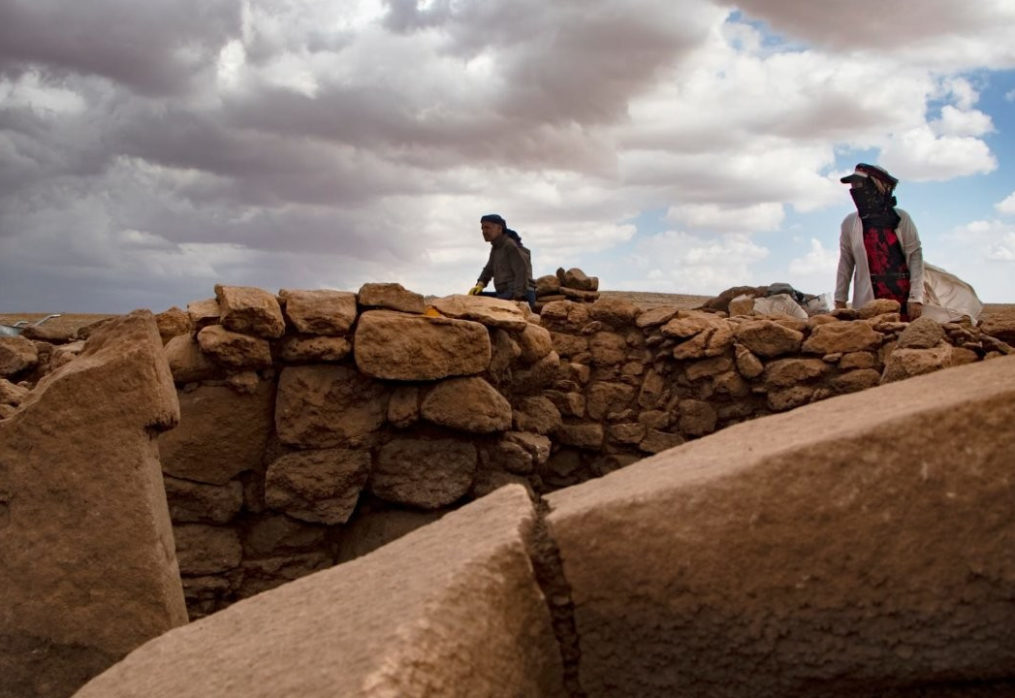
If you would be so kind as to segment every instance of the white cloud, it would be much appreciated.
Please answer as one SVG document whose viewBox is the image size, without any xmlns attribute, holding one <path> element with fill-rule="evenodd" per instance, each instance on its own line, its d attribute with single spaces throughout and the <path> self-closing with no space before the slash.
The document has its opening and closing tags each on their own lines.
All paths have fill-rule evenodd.
<svg viewBox="0 0 1015 698">
<path fill-rule="evenodd" d="M 995 205 L 995 207 L 1000 213 L 1007 214 L 1015 214 L 1015 191 L 1003 200 Z"/>
<path fill-rule="evenodd" d="M 882 150 L 880 161 L 897 177 L 914 181 L 943 181 L 956 177 L 993 172 L 999 164 L 985 142 L 976 138 L 959 136 L 936 136 L 929 126 L 910 129 L 890 138 Z"/>
<path fill-rule="evenodd" d="M 782 205 L 778 203 L 761 203 L 743 207 L 721 207 L 717 204 L 687 204 L 670 207 L 666 215 L 666 220 L 671 223 L 696 230 L 719 232 L 736 232 L 749 233 L 776 230 L 784 220 L 784 213 Z"/>
<path fill-rule="evenodd" d="M 974 137 L 981 136 L 994 131 L 993 123 L 990 116 L 978 110 L 973 109 L 967 110 L 961 110 L 951 105 L 946 105 L 942 108 L 941 119 L 930 123 L 933 131 L 940 136 L 953 136 L 957 137 L 970 136 Z"/>
</svg>

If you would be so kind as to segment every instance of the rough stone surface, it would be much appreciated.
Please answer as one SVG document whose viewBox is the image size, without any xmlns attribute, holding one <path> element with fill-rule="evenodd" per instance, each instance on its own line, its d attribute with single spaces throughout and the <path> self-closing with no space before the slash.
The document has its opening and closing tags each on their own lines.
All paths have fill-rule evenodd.
<svg viewBox="0 0 1015 698">
<path fill-rule="evenodd" d="M 543 358 L 555 349 L 550 332 L 543 327 L 529 323 L 517 336 L 521 361 L 527 364 L 532 364 Z"/>
<path fill-rule="evenodd" d="M 33 341 L 21 336 L 0 336 L 0 377 L 8 378 L 32 368 L 38 363 L 39 357 L 38 351 Z"/>
<path fill-rule="evenodd" d="M 203 352 L 194 336 L 190 334 L 180 334 L 169 339 L 166 343 L 164 349 L 173 379 L 176 383 L 184 383 L 197 382 L 215 377 L 221 373 L 222 369 Z"/>
<path fill-rule="evenodd" d="M 185 334 L 190 334 L 193 330 L 193 324 L 188 313 L 175 306 L 156 315 L 155 318 L 160 336 L 164 344 L 174 337 Z"/>
<path fill-rule="evenodd" d="M 29 394 L 29 389 L 13 383 L 0 377 L 0 403 L 17 407 Z"/>
<path fill-rule="evenodd" d="M 887 314 L 899 312 L 901 307 L 898 301 L 889 299 L 875 299 L 856 311 L 859 319 L 868 319 Z"/>
<path fill-rule="evenodd" d="M 554 433 L 559 443 L 564 445 L 573 446 L 578 448 L 594 450 L 601 448 L 604 440 L 604 429 L 601 423 L 595 422 L 583 422 L 579 423 L 565 423 L 558 427 Z"/>
<path fill-rule="evenodd" d="M 359 305 L 366 308 L 383 308 L 408 313 L 422 313 L 426 310 L 424 298 L 421 294 L 407 290 L 400 283 L 367 283 L 362 285 L 357 295 Z"/>
<path fill-rule="evenodd" d="M 306 334 L 332 336 L 343 336 L 347 334 L 357 319 L 357 310 L 356 293 L 328 290 L 304 290 L 282 289 L 279 296 L 285 306 L 285 315 L 298 332 Z"/>
<path fill-rule="evenodd" d="M 277 298 L 263 289 L 251 287 L 228 286 L 219 284 L 214 287 L 221 314 L 221 324 L 230 331 L 266 338 L 279 338 L 285 333 L 285 322 Z"/>
<path fill-rule="evenodd" d="M 190 302 L 187 307 L 187 313 L 194 328 L 199 329 L 206 326 L 220 323 L 221 312 L 218 301 L 214 298 Z"/>
<path fill-rule="evenodd" d="M 523 398 L 519 402 L 513 414 L 514 425 L 518 430 L 540 434 L 551 434 L 561 423 L 562 419 L 560 411 L 553 401 L 543 395 Z"/>
<path fill-rule="evenodd" d="M 386 416 L 389 388 L 382 383 L 360 373 L 351 367 L 342 365 L 309 365 L 286 367 L 280 375 L 274 416 L 277 434 L 283 443 L 302 448 L 327 448 L 343 445 L 354 446 L 369 445 L 374 434 L 383 424 Z"/>
<path fill-rule="evenodd" d="M 886 383 L 902 380 L 911 377 L 933 372 L 952 365 L 952 356 L 953 348 L 949 345 L 943 344 L 931 349 L 897 349 L 891 354 L 886 363 L 881 382 Z"/>
<path fill-rule="evenodd" d="M 197 340 L 202 351 L 208 355 L 217 363 L 232 369 L 265 369 L 271 367 L 272 361 L 269 342 L 267 340 L 245 334 L 230 331 L 220 325 L 210 325 L 197 332 Z"/>
<path fill-rule="evenodd" d="M 562 670 L 546 604 L 533 575 L 528 552 L 535 514 L 523 487 L 513 486 L 501 489 L 366 556 L 275 589 L 157 639 L 82 689 L 77 698 L 123 698 L 144 695 L 149 698 L 202 698 L 233 695 L 261 698 L 283 695 L 316 698 L 327 696 L 439 696 L 469 698 L 476 696 L 564 696 Z"/>
<path fill-rule="evenodd" d="M 283 455 L 269 466 L 265 478 L 265 500 L 269 507 L 304 521 L 332 525 L 345 523 L 349 518 L 367 481 L 371 463 L 369 450 L 324 449 L 296 452 Z"/>
<path fill-rule="evenodd" d="M 797 352 L 800 348 L 804 337 L 803 333 L 786 327 L 770 320 L 758 320 L 745 322 L 737 326 L 734 332 L 736 340 L 755 355 L 766 358 L 772 358 Z"/>
<path fill-rule="evenodd" d="M 766 386 L 772 389 L 786 388 L 821 377 L 830 371 L 830 366 L 820 359 L 795 359 L 782 359 L 771 362 L 765 367 L 763 378 Z"/>
<path fill-rule="evenodd" d="M 177 424 L 180 409 L 153 315 L 145 310 L 116 318 L 91 334 L 80 357 L 44 378 L 22 402 L 21 408 L 0 426 L 0 694 L 20 697 L 63 697 L 144 642 L 187 620 L 169 516 L 153 434 Z"/>
<path fill-rule="evenodd" d="M 198 483 L 173 477 L 166 475 L 164 481 L 171 519 L 176 522 L 223 524 L 229 523 L 239 512 L 243 503 L 242 485 L 236 480 L 221 486 Z"/>
<path fill-rule="evenodd" d="M 900 335 L 897 347 L 905 349 L 928 349 L 936 346 L 945 339 L 945 332 L 940 323 L 928 317 L 921 317 L 910 323 Z"/>
<path fill-rule="evenodd" d="M 599 366 L 605 366 L 619 364 L 625 361 L 627 353 L 627 344 L 624 337 L 614 332 L 603 331 L 595 334 L 589 341 L 589 350 L 593 364 Z"/>
<path fill-rule="evenodd" d="M 420 419 L 419 402 L 419 387 L 415 385 L 395 387 L 388 402 L 387 420 L 397 428 L 406 428 L 416 423 Z"/>
<path fill-rule="evenodd" d="M 723 696 L 832 696 L 1003 695 L 1010 690 L 1015 647 L 1010 641 L 1015 609 L 1010 602 L 1015 565 L 1009 542 L 1015 533 L 1010 494 L 1011 454 L 1015 447 L 1015 357 L 951 369 L 813 404 L 796 411 L 737 425 L 583 485 L 549 495 L 549 529 L 560 548 L 566 578 L 570 582 L 581 649 L 580 680 L 588 696 L 714 695 L 719 685 Z"/>
<path fill-rule="evenodd" d="M 477 464 L 477 451 L 473 444 L 452 439 L 423 439 L 407 438 L 392 440 L 379 449 L 376 465 L 370 479 L 370 489 L 377 496 L 387 501 L 429 509 L 433 509 L 450 504 L 466 494 L 471 487 Z"/>
<path fill-rule="evenodd" d="M 345 337 L 319 336 L 293 336 L 285 339 L 281 344 L 279 352 L 280 358 L 284 361 L 292 363 L 331 362 L 339 361 L 347 357 L 352 350 L 351 342 Z"/>
<path fill-rule="evenodd" d="M 423 418 L 435 424 L 471 433 L 486 434 L 510 429 L 512 422 L 512 408 L 507 399 L 485 380 L 478 377 L 451 378 L 442 382 L 427 393 L 420 406 L 420 413 Z"/>
<path fill-rule="evenodd" d="M 175 525 L 173 530 L 176 543 L 176 552 L 179 559 L 180 573 L 187 575 L 207 575 L 225 572 L 239 567 L 242 559 L 242 548 L 238 534 L 234 529 L 200 524 Z"/>
<path fill-rule="evenodd" d="M 595 321 L 599 321 L 616 328 L 633 325 L 641 312 L 637 305 L 621 299 L 612 299 L 600 298 L 589 306 L 590 317 Z"/>
<path fill-rule="evenodd" d="M 341 563 L 363 556 L 417 529 L 439 520 L 448 511 L 425 511 L 402 509 L 387 509 L 389 510 L 369 511 L 358 514 L 342 531 L 336 562 Z"/>
<path fill-rule="evenodd" d="M 595 420 L 602 421 L 612 412 L 618 412 L 627 408 L 634 399 L 637 393 L 635 388 L 627 384 L 601 381 L 590 384 L 586 392 L 586 408 L 588 417 Z"/>
<path fill-rule="evenodd" d="M 366 311 L 358 322 L 354 340 L 354 354 L 357 367 L 364 373 L 379 378 L 394 380 L 435 380 L 451 376 L 480 374 L 488 368 L 491 358 L 490 335 L 482 324 L 470 321 L 409 315 L 386 310 Z"/>
<path fill-rule="evenodd" d="M 227 387 L 217 386 L 202 386 L 191 392 L 182 392 L 179 396 L 181 414 L 180 425 L 175 429 L 158 437 L 163 472 L 176 477 L 214 485 L 224 485 L 241 472 L 260 468 L 263 454 L 271 430 L 275 383 L 263 380 L 252 394 L 241 394 Z"/>
<path fill-rule="evenodd" d="M 432 306 L 443 315 L 450 318 L 474 321 L 489 327 L 496 327 L 514 331 L 522 331 L 528 323 L 518 305 L 513 301 L 481 296 L 457 295 L 453 295 L 433 300 Z"/>
<path fill-rule="evenodd" d="M 819 354 L 826 354 L 875 351 L 881 344 L 883 336 L 866 323 L 856 322 L 839 322 L 821 325 L 813 329 L 811 334 L 803 344 L 802 351 L 806 353 Z"/>
</svg>

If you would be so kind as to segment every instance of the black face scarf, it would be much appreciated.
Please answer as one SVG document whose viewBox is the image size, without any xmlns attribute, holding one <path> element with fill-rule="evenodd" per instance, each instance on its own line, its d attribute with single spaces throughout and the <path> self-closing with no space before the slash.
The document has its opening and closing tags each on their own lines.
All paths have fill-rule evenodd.
<svg viewBox="0 0 1015 698">
<path fill-rule="evenodd" d="M 850 188 L 850 194 L 853 199 L 860 217 L 865 227 L 896 228 L 901 219 L 894 209 L 897 201 L 890 191 L 886 192 L 880 191 L 874 181 L 868 177 L 859 186 Z"/>
</svg>

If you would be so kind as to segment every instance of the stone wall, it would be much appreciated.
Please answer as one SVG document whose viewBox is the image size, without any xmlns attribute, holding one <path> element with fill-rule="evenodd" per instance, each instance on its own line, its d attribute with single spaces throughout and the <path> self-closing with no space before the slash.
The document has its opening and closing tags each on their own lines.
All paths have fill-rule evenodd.
<svg viewBox="0 0 1015 698">
<path fill-rule="evenodd" d="M 181 425 L 159 440 L 179 559 L 191 616 L 196 618 L 235 601 L 369 551 L 507 483 L 516 482 L 539 494 L 594 478 L 650 455 L 738 422 L 902 378 L 1009 353 L 1012 348 L 968 324 L 901 323 L 892 303 L 803 320 L 733 317 L 663 307 L 643 312 L 627 303 L 603 299 L 593 302 L 550 301 L 535 316 L 523 304 L 455 295 L 430 302 L 396 284 L 367 284 L 358 292 L 282 290 L 277 296 L 255 288 L 216 287 L 216 298 L 158 315 L 181 406 Z"/>
</svg>

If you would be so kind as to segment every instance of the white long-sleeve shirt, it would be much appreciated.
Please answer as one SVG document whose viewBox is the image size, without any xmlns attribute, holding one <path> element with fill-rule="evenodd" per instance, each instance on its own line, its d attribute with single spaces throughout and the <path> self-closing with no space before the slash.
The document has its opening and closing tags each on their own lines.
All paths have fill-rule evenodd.
<svg viewBox="0 0 1015 698">
<path fill-rule="evenodd" d="M 853 308 L 860 308 L 875 299 L 866 251 L 864 244 L 862 222 L 858 214 L 855 212 L 848 215 L 842 222 L 840 236 L 840 250 L 834 298 L 836 302 L 846 302 L 852 278 L 853 284 Z M 924 269 L 921 243 L 916 227 L 908 213 L 901 209 L 895 208 L 901 219 L 896 229 L 909 271 L 910 279 L 909 301 L 920 303 L 924 303 Z"/>
</svg>

